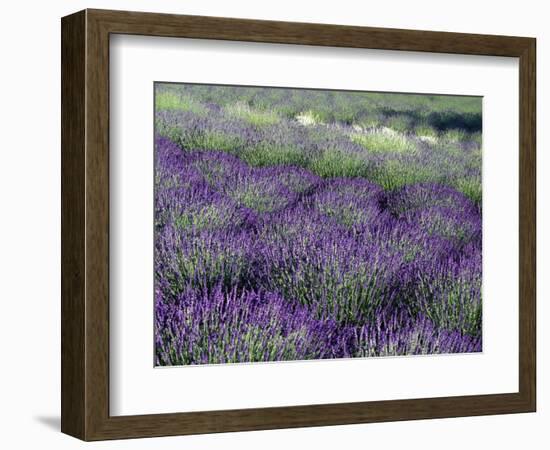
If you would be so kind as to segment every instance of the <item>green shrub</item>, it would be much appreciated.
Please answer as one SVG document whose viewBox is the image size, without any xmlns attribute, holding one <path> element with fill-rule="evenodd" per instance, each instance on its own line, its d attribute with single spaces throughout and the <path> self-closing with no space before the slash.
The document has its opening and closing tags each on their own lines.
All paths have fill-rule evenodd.
<svg viewBox="0 0 550 450">
<path fill-rule="evenodd" d="M 450 129 L 443 134 L 443 139 L 447 141 L 456 142 L 464 141 L 468 140 L 469 136 L 469 135 L 466 131 L 459 129 Z"/>
<path fill-rule="evenodd" d="M 240 102 L 228 106 L 225 108 L 228 114 L 229 115 L 243 120 L 255 126 L 266 126 L 273 125 L 280 122 L 281 119 L 276 112 L 256 109 L 252 109 L 245 103 Z"/>
<path fill-rule="evenodd" d="M 341 177 L 358 177 L 365 176 L 368 171 L 368 167 L 366 161 L 358 155 L 336 149 L 327 149 L 317 158 L 312 161 L 309 168 L 316 174 L 324 178 Z"/>
<path fill-rule="evenodd" d="M 389 118 L 386 123 L 386 127 L 401 133 L 405 133 L 412 130 L 412 121 L 409 117 L 402 115 L 398 115 Z"/>
<path fill-rule="evenodd" d="M 372 171 L 369 175 L 369 179 L 381 185 L 386 190 L 392 190 L 397 189 L 409 184 L 425 182 L 435 182 L 439 181 L 437 174 L 434 174 L 429 167 L 411 164 L 396 160 L 389 160 L 382 166 Z"/>
<path fill-rule="evenodd" d="M 213 131 L 195 132 L 193 133 L 175 132 L 176 136 L 172 138 L 183 150 L 217 150 L 235 154 L 237 154 L 244 144 L 244 142 L 239 136 L 226 134 L 221 132 L 211 130 Z"/>
<path fill-rule="evenodd" d="M 323 122 L 321 115 L 318 113 L 310 110 L 302 112 L 295 117 L 297 121 L 303 125 L 310 126 L 320 124 L 324 123 Z"/>
<path fill-rule="evenodd" d="M 202 115 L 206 113 L 205 109 L 199 102 L 188 96 L 169 91 L 166 91 L 155 94 L 155 104 L 156 110 L 174 110 L 189 111 L 195 114 Z"/>
<path fill-rule="evenodd" d="M 438 131 L 432 127 L 428 125 L 420 125 L 416 127 L 415 126 L 414 133 L 417 137 L 427 137 L 429 138 L 436 139 L 440 136 L 439 135 Z"/>
<path fill-rule="evenodd" d="M 478 178 L 461 178 L 455 182 L 454 186 L 457 190 L 461 192 L 473 201 L 480 209 L 482 202 L 482 184 Z"/>
<path fill-rule="evenodd" d="M 377 132 L 359 133 L 353 133 L 350 137 L 353 142 L 360 145 L 372 153 L 411 153 L 416 151 L 416 144 L 405 136 L 398 133 L 394 133 L 387 131 L 375 131 Z"/>
<path fill-rule="evenodd" d="M 245 149 L 240 155 L 240 156 L 244 161 L 253 166 L 259 167 L 281 165 L 292 165 L 304 167 L 307 166 L 307 159 L 302 150 L 295 147 L 267 143 L 263 143 L 254 147 Z"/>
</svg>

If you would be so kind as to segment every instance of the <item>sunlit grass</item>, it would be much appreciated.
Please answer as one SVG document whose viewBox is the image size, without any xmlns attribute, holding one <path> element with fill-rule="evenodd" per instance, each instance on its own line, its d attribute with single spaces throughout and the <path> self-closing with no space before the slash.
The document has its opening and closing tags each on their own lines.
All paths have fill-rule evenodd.
<svg viewBox="0 0 550 450">
<path fill-rule="evenodd" d="M 295 147 L 266 143 L 262 143 L 254 147 L 245 149 L 240 155 L 241 159 L 253 166 L 259 167 L 281 165 L 292 165 L 304 167 L 307 166 L 307 159 L 302 150 Z"/>
<path fill-rule="evenodd" d="M 370 152 L 375 153 L 413 153 L 416 149 L 416 144 L 405 136 L 398 133 L 393 133 L 386 131 L 375 131 L 377 132 L 359 133 L 353 133 L 350 137 L 353 142 L 360 145 Z"/>
<path fill-rule="evenodd" d="M 397 160 L 389 160 L 384 165 L 369 173 L 369 179 L 381 185 L 386 190 L 392 190 L 400 188 L 406 185 L 425 182 L 435 182 L 440 181 L 431 168 L 424 166 L 408 164 Z"/>
<path fill-rule="evenodd" d="M 234 154 L 238 153 L 239 149 L 244 145 L 244 141 L 238 136 L 232 135 L 217 131 L 207 131 L 191 133 L 182 132 L 181 130 L 172 130 L 170 137 L 184 150 L 216 150 Z"/>
<path fill-rule="evenodd" d="M 313 111 L 309 110 L 301 113 L 296 116 L 296 120 L 300 123 L 305 126 L 311 126 L 323 123 L 321 115 Z"/>
<path fill-rule="evenodd" d="M 317 158 L 312 161 L 309 168 L 316 174 L 324 178 L 343 177 L 358 177 L 365 176 L 368 169 L 366 161 L 360 157 L 360 155 L 344 152 L 338 149 L 327 149 Z"/>
<path fill-rule="evenodd" d="M 420 125 L 414 128 L 414 133 L 417 137 L 422 138 L 429 138 L 432 140 L 438 139 L 439 135 L 438 131 L 432 127 L 428 125 Z"/>
<path fill-rule="evenodd" d="M 204 107 L 200 103 L 189 96 L 169 91 L 160 92 L 155 95 L 155 104 L 156 110 L 175 110 L 188 111 L 200 115 L 204 115 L 206 111 Z"/>
<path fill-rule="evenodd" d="M 454 142 L 458 142 L 467 140 L 469 137 L 469 133 L 463 130 L 459 129 L 451 129 L 442 134 L 442 138 L 447 141 Z"/>
<path fill-rule="evenodd" d="M 254 126 L 267 126 L 279 123 L 281 119 L 278 114 L 272 111 L 253 109 L 245 103 L 239 102 L 228 106 L 227 105 L 226 110 L 229 116 L 235 117 L 244 120 Z"/>
</svg>

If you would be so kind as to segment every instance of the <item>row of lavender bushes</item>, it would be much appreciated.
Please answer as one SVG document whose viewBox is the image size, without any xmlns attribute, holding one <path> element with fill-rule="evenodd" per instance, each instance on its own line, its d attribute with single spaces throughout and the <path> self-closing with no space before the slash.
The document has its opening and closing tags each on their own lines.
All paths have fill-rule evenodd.
<svg viewBox="0 0 550 450">
<path fill-rule="evenodd" d="M 352 122 L 325 122 L 311 113 L 291 115 L 243 102 L 239 88 L 216 90 L 198 87 L 161 88 L 157 93 L 155 160 L 155 352 L 157 365 L 175 365 L 465 352 L 481 351 L 481 174 L 480 145 L 475 131 L 462 134 L 442 129 L 432 134 L 407 133 L 384 126 L 368 127 Z M 308 102 L 309 91 L 302 91 L 294 103 Z M 277 104 L 267 91 L 265 105 Z M 225 102 L 209 102 L 206 93 Z M 423 107 L 417 115 L 430 117 Z"/>
</svg>

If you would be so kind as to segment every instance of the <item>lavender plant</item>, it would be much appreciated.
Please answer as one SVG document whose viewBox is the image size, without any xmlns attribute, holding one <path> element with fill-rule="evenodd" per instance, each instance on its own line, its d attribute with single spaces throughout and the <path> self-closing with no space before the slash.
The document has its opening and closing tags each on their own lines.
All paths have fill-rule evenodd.
<svg viewBox="0 0 550 450">
<path fill-rule="evenodd" d="M 479 98 L 453 97 L 159 84 L 156 91 L 155 190 L 155 352 L 157 365 L 178 365 L 429 354 L 482 351 L 481 108 Z"/>
</svg>

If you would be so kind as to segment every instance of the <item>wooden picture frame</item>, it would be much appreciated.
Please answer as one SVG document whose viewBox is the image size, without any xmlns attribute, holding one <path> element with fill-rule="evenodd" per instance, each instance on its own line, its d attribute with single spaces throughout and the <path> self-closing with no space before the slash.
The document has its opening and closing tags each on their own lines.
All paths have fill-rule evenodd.
<svg viewBox="0 0 550 450">
<path fill-rule="evenodd" d="M 536 40 L 532 38 L 297 23 L 98 10 L 87 10 L 62 18 L 62 381 L 62 432 L 86 440 L 98 440 L 316 426 L 526 412 L 536 410 L 536 272 L 536 135 L 535 112 Z M 520 100 L 519 181 L 519 391 L 514 393 L 264 408 L 129 416 L 109 416 L 109 38 L 110 34 L 122 34 L 358 48 L 515 57 L 519 58 Z"/>
</svg>

